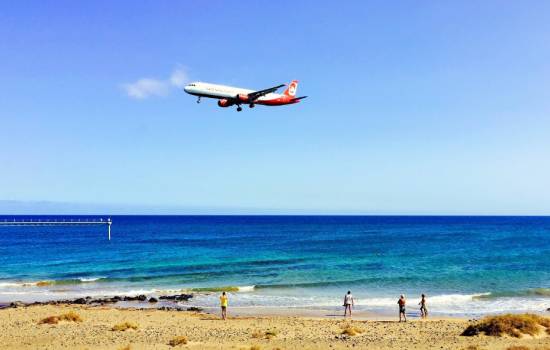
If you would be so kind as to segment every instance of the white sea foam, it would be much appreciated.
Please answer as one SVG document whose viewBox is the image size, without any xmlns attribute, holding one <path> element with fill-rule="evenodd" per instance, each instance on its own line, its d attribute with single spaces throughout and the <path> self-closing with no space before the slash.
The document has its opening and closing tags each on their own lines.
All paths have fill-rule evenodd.
<svg viewBox="0 0 550 350">
<path fill-rule="evenodd" d="M 255 285 L 250 285 L 252 286 L 239 286 L 238 289 L 239 292 L 253 292 L 255 289 Z"/>
<path fill-rule="evenodd" d="M 67 284 L 78 284 L 78 282 L 85 283 L 90 283 L 95 282 L 106 277 L 88 277 L 86 278 L 82 277 L 80 278 L 61 280 L 50 280 L 28 281 L 16 281 L 0 282 L 0 288 L 8 288 L 29 287 L 38 286 L 39 284 L 43 284 L 43 286 L 66 285 Z"/>
<path fill-rule="evenodd" d="M 29 287 L 36 286 L 40 283 L 48 283 L 51 281 L 11 281 L 9 282 L 0 282 L 0 288 L 19 288 L 23 287 L 27 288 Z"/>
<path fill-rule="evenodd" d="M 106 277 L 91 277 L 89 278 L 79 278 L 80 281 L 84 283 L 94 282 L 102 279 Z"/>
<path fill-rule="evenodd" d="M 187 288 L 163 288 L 125 284 L 111 283 L 91 283 L 103 277 L 79 278 L 83 283 L 71 284 L 49 285 L 41 288 L 35 287 L 38 282 L 34 281 L 6 281 L 0 282 L 0 302 L 8 302 L 19 300 L 28 302 L 85 297 L 135 296 L 141 294 L 149 296 L 170 295 L 189 292 Z M 550 306 L 550 296 L 526 296 L 479 298 L 481 296 L 487 296 L 491 293 L 453 294 L 436 294 L 432 295 L 428 293 L 428 308 L 432 314 L 451 315 L 479 315 L 492 313 L 513 312 L 537 312 L 545 310 Z M 336 310 L 340 308 L 342 303 L 341 297 L 330 294 L 323 290 L 281 290 L 257 289 L 252 285 L 238 287 L 238 291 L 230 293 L 231 306 L 240 307 L 306 308 L 328 310 Z M 357 310 L 394 313 L 397 306 L 397 297 L 388 297 L 379 295 L 362 295 L 358 293 L 355 297 L 356 306 Z M 219 303 L 217 292 L 196 293 L 187 305 L 202 307 L 216 307 Z M 407 299 L 407 309 L 411 314 L 418 312 L 419 295 L 409 295 Z"/>
<path fill-rule="evenodd" d="M 476 297 L 488 293 L 477 293 L 475 294 L 448 294 L 428 296 L 428 308 L 433 314 L 462 315 L 477 315 L 508 312 L 535 312 L 545 310 L 550 304 L 550 298 L 546 297 L 528 298 L 500 298 L 488 300 L 476 299 Z M 257 293 L 248 293 L 240 294 L 231 295 L 231 305 L 237 307 L 265 307 L 288 308 L 305 308 L 329 310 L 335 310 L 341 308 L 342 298 L 305 295 L 301 296 L 279 295 L 268 295 Z M 379 297 L 356 299 L 356 305 L 357 310 L 393 313 L 397 307 L 397 298 Z M 207 307 L 214 307 L 218 305 L 217 295 L 198 295 L 191 300 L 192 306 Z M 410 313 L 418 312 L 418 307 L 419 298 L 408 298 L 407 308 Z"/>
<path fill-rule="evenodd" d="M 23 286 L 22 283 L 12 282 L 0 282 L 0 288 L 6 288 L 21 287 Z"/>
</svg>

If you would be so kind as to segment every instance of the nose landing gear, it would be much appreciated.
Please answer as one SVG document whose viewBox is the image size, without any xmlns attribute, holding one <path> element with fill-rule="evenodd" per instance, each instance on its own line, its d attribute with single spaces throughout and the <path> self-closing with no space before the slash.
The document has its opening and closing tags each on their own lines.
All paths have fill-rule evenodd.
<svg viewBox="0 0 550 350">
<path fill-rule="evenodd" d="M 238 113 L 239 112 L 242 111 L 242 107 L 239 105 L 237 108 Z"/>
<path fill-rule="evenodd" d="M 197 99 L 197 104 L 199 104 L 201 100 L 201 99 L 200 95 Z"/>
<path fill-rule="evenodd" d="M 249 108 L 254 108 L 255 106 L 254 102 L 253 104 L 252 102 L 249 106 Z"/>
</svg>

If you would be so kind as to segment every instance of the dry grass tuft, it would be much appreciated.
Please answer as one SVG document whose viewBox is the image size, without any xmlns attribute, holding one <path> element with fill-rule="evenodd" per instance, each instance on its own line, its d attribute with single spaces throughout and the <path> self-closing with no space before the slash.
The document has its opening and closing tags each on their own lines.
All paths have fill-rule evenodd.
<svg viewBox="0 0 550 350">
<path fill-rule="evenodd" d="M 131 350 L 131 344 L 129 344 L 123 347 L 119 348 L 119 350 Z"/>
<path fill-rule="evenodd" d="M 467 346 L 468 347 L 461 349 L 464 350 L 483 350 L 485 349 L 481 348 L 477 345 L 471 345 Z"/>
<path fill-rule="evenodd" d="M 39 320 L 39 324 L 56 324 L 60 321 L 59 320 L 58 316 L 50 316 L 45 318 L 40 321 Z"/>
<path fill-rule="evenodd" d="M 258 339 L 272 339 L 276 337 L 278 333 L 276 330 L 269 330 L 264 332 L 264 331 L 257 330 L 252 333 L 252 337 Z"/>
<path fill-rule="evenodd" d="M 73 311 L 69 311 L 68 313 L 63 314 L 59 316 L 59 320 L 62 321 L 81 322 L 83 321 L 79 314 Z"/>
<path fill-rule="evenodd" d="M 70 312 L 57 316 L 50 316 L 43 319 L 38 323 L 41 324 L 57 324 L 61 321 L 79 322 L 83 321 L 81 317 L 76 313 L 74 311 L 70 311 Z"/>
<path fill-rule="evenodd" d="M 252 345 L 250 348 L 250 350 L 261 350 L 261 346 L 257 345 Z"/>
<path fill-rule="evenodd" d="M 112 331 L 125 331 L 129 329 L 137 330 L 138 329 L 138 325 L 134 323 L 130 322 L 123 322 L 112 327 Z"/>
<path fill-rule="evenodd" d="M 181 345 L 184 345 L 188 343 L 188 340 L 186 336 L 177 336 L 175 337 L 169 341 L 168 345 L 169 345 L 173 347 Z"/>
<path fill-rule="evenodd" d="M 532 335 L 533 336 L 538 334 L 541 326 L 547 328 L 547 333 L 550 326 L 550 319 L 540 316 L 532 314 L 521 314 L 517 315 L 509 314 L 504 315 L 494 316 L 487 317 L 476 323 L 467 327 L 462 334 L 464 336 L 473 336 L 483 333 L 490 336 L 498 336 L 507 335 L 520 338 L 524 334 Z"/>
<path fill-rule="evenodd" d="M 477 345 L 470 345 L 468 346 L 467 347 L 462 349 L 463 350 L 484 350 Z"/>
<path fill-rule="evenodd" d="M 341 334 L 351 336 L 355 336 L 359 334 L 363 333 L 363 330 L 357 327 L 350 325 L 348 325 L 344 327 L 341 333 Z"/>
<path fill-rule="evenodd" d="M 265 338 L 268 339 L 272 339 L 276 337 L 278 333 L 278 332 L 274 330 L 270 330 L 265 332 Z"/>
<path fill-rule="evenodd" d="M 507 350 L 529 350 L 529 348 L 525 346 L 511 346 L 506 349 Z"/>
</svg>

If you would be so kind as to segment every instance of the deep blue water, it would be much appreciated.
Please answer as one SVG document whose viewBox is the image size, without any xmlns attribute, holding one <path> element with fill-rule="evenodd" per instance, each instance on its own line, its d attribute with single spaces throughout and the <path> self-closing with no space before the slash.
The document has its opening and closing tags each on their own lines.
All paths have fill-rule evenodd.
<svg viewBox="0 0 550 350">
<path fill-rule="evenodd" d="M 478 313 L 525 310 L 539 311 L 550 306 L 550 217 L 459 217 L 377 216 L 113 216 L 112 241 L 107 240 L 106 227 L 0 227 L 0 301 L 56 298 L 68 295 L 95 295 L 145 292 L 151 294 L 191 288 L 236 286 L 245 287 L 233 300 L 237 305 L 298 306 L 317 308 L 338 304 L 344 292 L 351 289 L 360 302 L 359 307 L 378 310 L 393 306 L 394 301 L 401 292 L 413 297 L 427 292 L 433 312 L 447 313 Z M 43 287 L 21 285 L 42 280 L 57 281 L 54 285 Z M 212 297 L 196 298 L 196 304 L 216 303 Z M 0 220 L 14 218 L 0 216 Z"/>
</svg>

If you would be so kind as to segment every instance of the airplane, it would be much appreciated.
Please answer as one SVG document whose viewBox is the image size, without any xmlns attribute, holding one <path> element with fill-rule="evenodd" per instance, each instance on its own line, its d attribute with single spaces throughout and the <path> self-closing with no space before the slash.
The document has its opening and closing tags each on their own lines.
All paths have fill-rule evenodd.
<svg viewBox="0 0 550 350">
<path fill-rule="evenodd" d="M 273 93 L 287 84 L 283 84 L 270 88 L 257 91 L 228 86 L 199 82 L 193 82 L 184 87 L 184 92 L 198 97 L 197 103 L 200 103 L 202 97 L 218 99 L 218 107 L 228 107 L 236 105 L 238 112 L 242 111 L 242 104 L 248 104 L 251 109 L 256 105 L 278 106 L 298 103 L 308 96 L 295 97 L 298 85 L 298 80 L 293 80 L 282 94 Z"/>
</svg>

